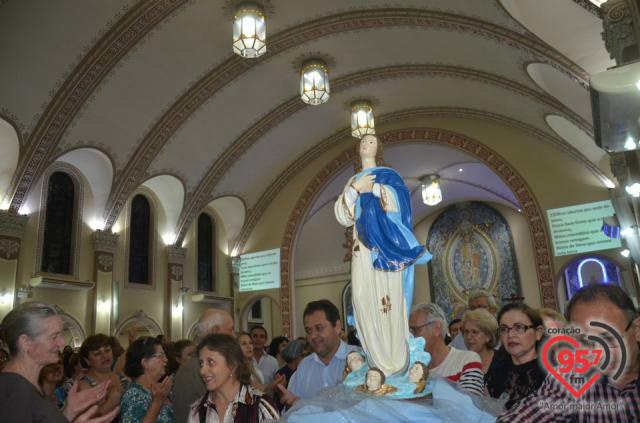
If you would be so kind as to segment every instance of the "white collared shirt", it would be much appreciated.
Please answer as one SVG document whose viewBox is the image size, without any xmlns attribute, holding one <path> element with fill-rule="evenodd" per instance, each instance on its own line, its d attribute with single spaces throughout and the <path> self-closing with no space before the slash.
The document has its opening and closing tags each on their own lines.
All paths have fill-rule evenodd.
<svg viewBox="0 0 640 423">
<path fill-rule="evenodd" d="M 292 376 L 287 389 L 299 398 L 306 399 L 314 397 L 320 390 L 335 386 L 341 382 L 346 362 L 347 354 L 353 351 L 362 351 L 359 347 L 353 346 L 340 341 L 340 345 L 337 351 L 332 358 L 328 365 L 324 364 L 316 353 L 311 354 L 303 359 Z"/>
<path fill-rule="evenodd" d="M 276 359 L 270 355 L 265 352 L 263 352 L 259 361 L 255 359 L 255 355 L 252 359 L 254 368 L 259 370 L 263 378 L 263 383 L 268 386 L 273 380 L 278 369 L 278 363 Z"/>
</svg>

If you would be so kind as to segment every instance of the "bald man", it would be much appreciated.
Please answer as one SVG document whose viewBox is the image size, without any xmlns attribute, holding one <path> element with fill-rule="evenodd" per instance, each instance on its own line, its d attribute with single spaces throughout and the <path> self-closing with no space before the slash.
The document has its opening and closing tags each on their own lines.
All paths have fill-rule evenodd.
<svg viewBox="0 0 640 423">
<path fill-rule="evenodd" d="M 197 357 L 192 357 L 187 362 L 180 366 L 175 376 L 173 386 L 174 400 L 173 404 L 174 412 L 174 421 L 178 423 L 186 423 L 188 419 L 191 404 L 200 399 L 207 390 L 200 376 L 200 369 Z M 197 325 L 196 345 L 207 335 L 220 333 L 235 336 L 234 331 L 234 321 L 232 317 L 228 312 L 218 309 L 208 309 L 201 316 Z"/>
</svg>

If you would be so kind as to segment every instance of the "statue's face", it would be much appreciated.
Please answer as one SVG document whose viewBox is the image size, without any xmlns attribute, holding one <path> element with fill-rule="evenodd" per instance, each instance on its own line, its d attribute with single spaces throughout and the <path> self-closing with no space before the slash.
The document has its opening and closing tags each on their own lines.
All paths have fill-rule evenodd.
<svg viewBox="0 0 640 423">
<path fill-rule="evenodd" d="M 381 381 L 382 379 L 380 374 L 376 371 L 371 371 L 371 370 L 367 372 L 366 379 L 366 385 L 369 391 L 374 391 L 380 388 L 381 386 Z"/>
<path fill-rule="evenodd" d="M 378 141 L 376 137 L 371 135 L 365 135 L 360 142 L 360 148 L 359 150 L 361 158 L 368 158 L 375 159 L 377 151 L 378 145 Z"/>
<path fill-rule="evenodd" d="M 362 356 L 358 353 L 353 353 L 348 356 L 347 360 L 349 369 L 352 371 L 356 371 L 360 369 L 363 365 L 364 364 L 364 360 Z"/>
<path fill-rule="evenodd" d="M 421 365 L 417 363 L 415 363 L 411 368 L 409 372 L 409 381 L 412 383 L 416 383 L 420 382 L 423 378 L 423 369 Z"/>
</svg>

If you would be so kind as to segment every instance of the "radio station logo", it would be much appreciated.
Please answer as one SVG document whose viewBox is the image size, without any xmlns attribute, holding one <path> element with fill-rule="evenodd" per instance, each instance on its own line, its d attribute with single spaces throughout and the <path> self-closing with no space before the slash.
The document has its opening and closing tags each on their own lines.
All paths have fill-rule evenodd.
<svg viewBox="0 0 640 423">
<path fill-rule="evenodd" d="M 584 335 L 580 328 L 571 327 L 563 328 L 549 328 L 546 333 L 551 336 L 544 344 L 542 351 L 542 362 L 547 371 L 561 383 L 576 399 L 583 395 L 597 380 L 605 374 L 615 380 L 622 375 L 626 366 L 627 354 L 624 342 L 620 333 L 608 324 L 597 321 L 591 321 L 588 325 L 598 330 L 599 334 Z"/>
</svg>

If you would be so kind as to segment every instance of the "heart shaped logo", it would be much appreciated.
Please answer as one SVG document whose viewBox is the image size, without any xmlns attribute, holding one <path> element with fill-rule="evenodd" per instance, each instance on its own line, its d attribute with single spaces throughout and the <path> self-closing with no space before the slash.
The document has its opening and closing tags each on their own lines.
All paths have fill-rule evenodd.
<svg viewBox="0 0 640 423">
<path fill-rule="evenodd" d="M 595 371 L 602 355 L 603 351 L 598 349 L 589 349 L 581 348 L 581 344 L 573 338 L 565 335 L 555 336 L 545 343 L 542 354 L 542 358 L 544 366 L 576 399 L 582 395 L 600 378 L 601 373 Z M 550 354 L 553 354 L 552 347 L 558 344 L 568 344 L 574 348 L 565 348 L 558 350 L 554 357 L 554 361 L 560 364 L 558 371 L 551 363 Z M 590 361 L 587 355 L 596 355 L 595 359 Z M 574 385 L 582 385 L 579 389 L 575 389 Z M 568 374 L 570 374 L 569 381 L 564 376 Z M 587 379 L 586 374 L 591 374 L 591 377 Z M 575 374 L 582 375 L 586 376 L 575 376 Z"/>
</svg>

